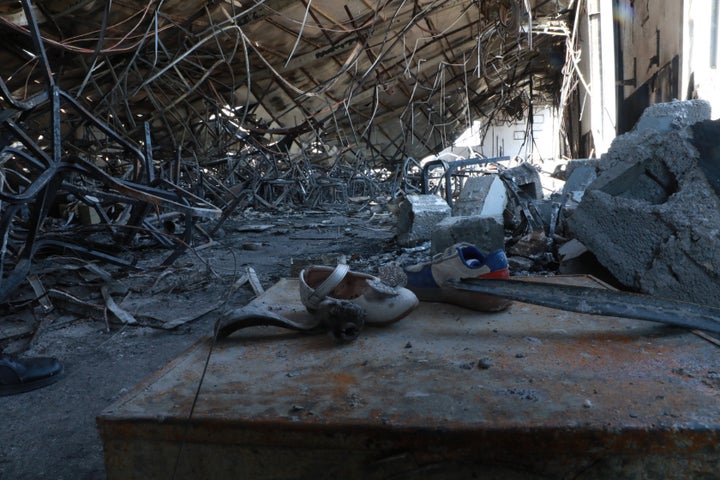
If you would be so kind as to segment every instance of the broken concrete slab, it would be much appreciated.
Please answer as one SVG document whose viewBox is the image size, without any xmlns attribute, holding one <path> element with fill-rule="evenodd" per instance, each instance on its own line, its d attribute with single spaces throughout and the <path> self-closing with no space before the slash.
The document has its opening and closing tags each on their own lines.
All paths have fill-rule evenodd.
<svg viewBox="0 0 720 480">
<path fill-rule="evenodd" d="M 432 233 L 431 244 L 431 251 L 433 255 L 443 251 L 448 247 L 459 242 L 467 242 L 473 244 L 486 253 L 504 248 L 504 224 L 491 217 L 467 216 L 454 216 L 446 218 L 437 224 Z"/>
<path fill-rule="evenodd" d="M 607 170 L 616 169 L 621 170 L 603 176 L 606 180 L 622 177 L 622 170 L 635 164 L 634 158 L 637 154 L 649 159 L 652 155 L 650 142 L 659 135 L 673 132 L 680 133 L 684 136 L 690 136 L 689 126 L 699 121 L 710 120 L 709 102 L 702 100 L 691 100 L 689 101 L 678 101 L 661 104 L 652 105 L 645 110 L 641 119 L 632 131 L 617 137 L 613 140 L 611 147 L 597 164 L 599 177 Z M 676 112 L 676 117 L 674 121 L 669 118 L 670 112 Z M 659 121 L 653 121 L 651 117 L 655 114 L 659 117 Z"/>
<path fill-rule="evenodd" d="M 589 252 L 586 246 L 576 239 L 572 239 L 558 247 L 558 256 L 561 262 L 559 267 L 562 269 L 564 265 L 576 259 Z M 577 273 L 573 271 L 569 271 L 565 273 Z"/>
<path fill-rule="evenodd" d="M 573 166 L 568 176 L 562 192 L 563 197 L 567 197 L 569 203 L 576 204 L 580 202 L 585 191 L 590 184 L 597 179 L 597 171 L 595 165 L 591 165 L 580 163 L 574 166 Z"/>
<path fill-rule="evenodd" d="M 587 247 L 576 239 L 573 239 L 561 245 L 558 249 L 558 257 L 559 261 L 558 272 L 562 275 L 573 275 L 588 274 L 613 286 L 618 286 L 617 281 L 587 248 Z"/>
<path fill-rule="evenodd" d="M 582 200 L 586 190 L 597 178 L 598 169 L 597 164 L 598 159 L 581 159 L 568 162 L 566 166 L 566 179 L 565 184 L 561 192 L 551 194 L 550 198 L 554 203 L 559 205 L 559 210 L 556 217 L 556 224 L 554 229 L 554 233 L 565 232 L 566 228 L 566 218 L 571 216 Z M 552 220 L 552 212 L 550 218 Z"/>
<path fill-rule="evenodd" d="M 580 158 L 578 159 L 572 159 L 558 164 L 557 166 L 550 176 L 566 182 L 572 174 L 575 168 L 587 166 L 597 168 L 600 159 L 596 158 Z"/>
<path fill-rule="evenodd" d="M 708 120 L 696 123 L 691 127 L 693 134 L 693 143 L 700 153 L 700 160 L 699 165 L 716 194 L 720 196 L 720 143 L 716 123 Z"/>
<path fill-rule="evenodd" d="M 502 177 L 513 182 L 520 190 L 527 194 L 533 199 L 541 199 L 544 197 L 541 177 L 537 169 L 529 163 L 525 162 L 518 166 L 504 170 L 501 174 Z"/>
<path fill-rule="evenodd" d="M 454 204 L 452 210 L 453 216 L 475 216 L 487 218 L 493 218 L 499 223 L 503 224 L 503 215 L 508 202 L 506 189 L 501 179 L 496 175 L 485 175 L 477 177 L 472 177 L 468 178 L 463 187 L 458 198 Z"/>
<path fill-rule="evenodd" d="M 636 129 L 616 139 L 601 163 L 605 167 L 596 180 L 587 189 L 581 203 L 567 221 L 571 231 L 624 286 L 646 293 L 720 307 L 720 252 L 717 248 L 717 240 L 720 233 L 720 200 L 701 165 L 706 164 L 711 168 L 720 168 L 720 158 L 701 155 L 693 139 L 693 131 L 691 127 L 676 128 L 689 118 L 696 118 L 706 111 L 701 103 L 693 102 L 685 107 L 674 101 L 672 107 L 685 116 L 677 121 L 664 119 L 660 124 L 673 126 L 670 130 L 660 132 L 653 128 Z M 705 131 L 706 138 L 720 139 L 720 120 L 704 124 L 704 128 L 715 132 L 711 134 Z M 666 109 L 657 107 L 657 111 L 665 113 Z M 653 124 L 647 118 L 644 125 Z"/>
<path fill-rule="evenodd" d="M 652 105 L 646 108 L 634 128 L 635 132 L 650 129 L 660 132 L 668 132 L 672 130 L 680 130 L 703 120 L 707 120 L 711 118 L 711 105 L 708 101 L 699 99 L 694 100 L 666 102 Z"/>
<path fill-rule="evenodd" d="M 444 219 L 451 216 L 451 208 L 444 199 L 432 194 L 410 194 L 398 205 L 397 242 L 400 247 L 412 247 L 431 239 L 433 231 L 438 223 Z"/>
</svg>

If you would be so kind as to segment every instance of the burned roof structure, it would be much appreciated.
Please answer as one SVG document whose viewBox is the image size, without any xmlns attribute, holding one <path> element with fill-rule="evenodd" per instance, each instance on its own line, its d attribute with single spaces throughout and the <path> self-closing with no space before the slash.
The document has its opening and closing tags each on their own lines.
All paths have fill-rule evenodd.
<svg viewBox="0 0 720 480">
<path fill-rule="evenodd" d="M 1 66 L 8 95 L 25 100 L 45 88 L 46 68 L 61 88 L 127 138 L 137 141 L 144 137 L 143 124 L 149 122 L 157 156 L 173 158 L 179 152 L 203 159 L 220 157 L 253 141 L 265 148 L 310 147 L 319 143 L 388 163 L 408 155 L 423 156 L 448 146 L 475 118 L 488 117 L 501 110 L 515 116 L 532 101 L 553 104 L 561 89 L 569 14 L 561 1 L 413 1 L 353 2 L 268 0 L 255 2 L 157 2 L 37 1 L 32 9 L 50 63 L 43 66 L 33 42 L 30 21 L 17 2 L 6 2 L 0 19 L 4 40 Z M 70 111 L 65 121 L 75 140 L 94 143 L 90 133 Z"/>
<path fill-rule="evenodd" d="M 90 246 L 85 235 L 80 246 L 75 230 L 48 228 L 47 215 L 58 203 L 82 205 L 100 218 L 88 228 L 125 242 L 146 231 L 161 244 L 176 248 L 168 263 L 191 243 L 196 219 L 222 219 L 237 209 L 243 190 L 255 191 L 268 179 L 296 181 L 296 174 L 345 168 L 347 172 L 383 172 L 382 180 L 398 179 L 404 159 L 440 152 L 477 119 L 489 121 L 520 117 L 535 105 L 553 105 L 562 109 L 577 81 L 574 24 L 576 2 L 569 0 L 415 1 L 337 2 L 329 0 L 169 1 L 24 0 L 0 2 L 0 30 L 4 39 L 0 55 L 0 100 L 2 236 L 0 300 L 5 301 L 29 271 L 31 260 L 40 247 L 53 245 L 123 264 L 121 258 Z M 181 215 L 185 220 L 181 236 L 162 231 L 162 215 Z M 297 190 L 305 192 L 312 186 L 300 184 Z"/>
</svg>

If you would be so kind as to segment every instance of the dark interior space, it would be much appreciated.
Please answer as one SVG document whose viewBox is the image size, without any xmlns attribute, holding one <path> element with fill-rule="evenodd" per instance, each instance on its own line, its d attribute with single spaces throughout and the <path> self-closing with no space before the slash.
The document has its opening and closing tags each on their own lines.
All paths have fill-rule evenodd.
<svg viewBox="0 0 720 480">
<path fill-rule="evenodd" d="M 719 1 L 682 0 L 658 6 L 647 0 L 440 0 L 335 2 L 331 0 L 180 1 L 0 0 L 0 401 L 6 422 L 0 434 L 0 479 L 252 478 L 256 479 L 713 478 L 720 469 L 720 248 L 720 164 L 718 46 Z"/>
</svg>

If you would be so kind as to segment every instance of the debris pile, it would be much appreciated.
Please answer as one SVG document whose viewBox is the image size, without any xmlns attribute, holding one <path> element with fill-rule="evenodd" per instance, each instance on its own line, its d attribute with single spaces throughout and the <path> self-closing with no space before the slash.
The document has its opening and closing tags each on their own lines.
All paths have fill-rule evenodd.
<svg viewBox="0 0 720 480">
<path fill-rule="evenodd" d="M 720 250 L 716 247 L 720 236 L 720 201 L 718 185 L 720 133 L 720 120 L 710 121 L 710 105 L 702 99 L 653 105 L 646 110 L 634 130 L 616 138 L 607 154 L 598 163 L 598 177 L 587 188 L 579 205 L 569 219 L 569 229 L 625 287 L 648 294 L 685 300 L 707 305 L 720 306 Z"/>
<path fill-rule="evenodd" d="M 470 242 L 486 252 L 505 248 L 511 257 L 511 269 L 516 273 L 554 272 L 557 268 L 556 255 L 556 239 L 566 240 L 557 233 L 565 226 L 562 222 L 562 204 L 553 196 L 545 198 L 540 168 L 528 162 L 522 162 L 513 167 L 501 164 L 508 162 L 509 158 L 494 159 L 492 170 L 467 170 L 453 168 L 452 162 L 445 162 L 446 184 L 452 186 L 452 195 L 444 195 L 452 204 L 433 193 L 404 194 L 398 209 L 397 239 L 399 246 L 416 250 L 420 247 L 429 255 L 433 255 L 458 242 Z"/>
<path fill-rule="evenodd" d="M 12 309 L 35 302 L 45 309 L 51 296 L 132 321 L 114 302 L 112 290 L 102 292 L 100 303 L 55 290 L 39 268 L 49 256 L 66 267 L 81 258 L 133 271 L 171 267 L 184 253 L 217 243 L 230 219 L 261 209 L 275 213 L 298 211 L 378 212 L 396 208 L 398 255 L 416 263 L 462 240 L 486 250 L 506 249 L 515 275 L 582 270 L 581 257 L 596 259 L 618 283 L 636 291 L 714 304 L 718 281 L 718 195 L 717 122 L 709 121 L 709 106 L 701 101 L 660 104 L 647 109 L 634 131 L 617 138 L 604 159 L 574 160 L 555 174 L 566 181 L 564 190 L 547 193 L 541 166 L 506 157 L 488 158 L 470 148 L 448 147 L 432 161 L 418 162 L 409 153 L 433 151 L 420 131 L 443 132 L 435 143 L 444 145 L 455 132 L 444 132 L 446 120 L 433 114 L 439 107 L 459 120 L 469 115 L 471 105 L 489 125 L 497 114 L 517 115 L 552 92 L 566 98 L 574 70 L 563 78 L 556 75 L 563 62 L 541 62 L 576 49 L 566 23 L 573 11 L 542 4 L 526 35 L 509 39 L 507 19 L 492 9 L 466 9 L 461 2 L 441 2 L 420 12 L 402 5 L 389 20 L 382 6 L 356 17 L 345 7 L 354 29 L 328 55 L 350 54 L 339 73 L 323 71 L 309 77 L 307 66 L 322 62 L 302 30 L 287 29 L 297 41 L 292 51 L 272 53 L 236 26 L 245 21 L 256 35 L 262 26 L 291 25 L 297 9 L 278 1 L 279 11 L 261 5 L 220 20 L 178 10 L 174 16 L 146 16 L 137 24 L 156 31 L 155 48 L 123 38 L 112 50 L 102 48 L 113 6 L 90 5 L 83 12 L 99 21 L 98 38 L 79 40 L 93 62 L 68 57 L 65 71 L 53 72 L 59 52 L 75 52 L 74 42 L 54 39 L 49 25 L 71 13 L 35 8 L 25 0 L 20 11 L 0 16 L 0 25 L 32 58 L 34 69 L 17 63 L 24 54 L 3 53 L 15 72 L 0 67 L 0 305 Z M 460 108 L 450 107 L 435 89 L 445 80 L 444 50 L 434 37 L 422 45 L 441 68 L 409 74 L 419 57 L 384 63 L 421 19 L 443 19 L 448 12 L 476 16 L 481 28 L 474 37 L 476 77 L 453 75 Z M 407 30 L 382 30 L 381 59 L 366 51 L 375 27 L 407 20 Z M 137 250 L 159 246 L 169 251 L 154 266 L 138 265 Z M 309 3 L 300 19 L 327 35 L 336 34 Z M 393 137 L 383 130 L 399 109 L 412 128 Z M 294 80 L 278 74 L 280 56 L 289 71 L 308 76 Z M 197 77 L 197 67 L 213 55 L 223 59 Z M 406 94 L 407 105 L 395 105 L 387 92 L 396 89 Z M 238 65 L 222 55 L 228 45 L 243 59 Z M 305 121 L 288 128 L 285 116 L 300 112 Z M 164 34 L 181 28 L 173 19 L 189 14 L 178 38 Z M 482 50 L 491 47 L 508 53 L 491 59 Z M 422 121 L 411 114 L 420 103 L 428 112 Z M 243 75 L 252 68 L 272 72 L 264 76 Z M 415 89 L 433 88 L 422 102 Z M 361 78 L 344 78 L 352 64 Z M 520 65 L 531 67 L 528 75 L 514 75 Z M 272 103 L 281 104 L 283 113 L 273 117 Z M 184 27 L 203 24 L 201 35 Z M 465 26 L 448 35 L 462 39 Z M 143 61 L 154 51 L 156 64 Z M 401 77 L 414 79 L 411 90 Z M 227 66 L 224 76 L 209 78 Z M 378 139 L 390 146 L 378 151 Z M 373 83 L 366 77 L 382 71 Z"/>
<path fill-rule="evenodd" d="M 422 220 L 427 214 L 422 202 L 410 194 L 405 203 L 413 208 L 401 210 L 400 239 L 412 238 L 415 246 L 425 243 L 426 256 L 435 253 L 460 237 L 487 250 L 506 247 L 514 274 L 591 273 L 620 287 L 656 296 L 689 301 L 710 306 L 720 305 L 716 292 L 720 289 L 720 252 L 716 247 L 720 230 L 720 159 L 719 155 L 720 120 L 710 121 L 710 105 L 701 99 L 653 105 L 647 109 L 634 130 L 616 138 L 607 154 L 600 159 L 572 160 L 551 174 L 566 181 L 562 189 L 544 196 L 540 168 L 527 163 L 491 174 L 482 181 L 488 185 L 496 185 L 501 179 L 505 192 L 500 203 L 490 188 L 479 188 L 476 182 L 467 180 L 452 209 L 430 229 L 414 227 L 413 220 Z M 504 223 L 496 223 L 497 216 L 485 204 L 494 202 L 504 206 Z"/>
<path fill-rule="evenodd" d="M 576 81 L 576 35 L 571 31 L 576 7 L 573 2 L 468 4 L 456 1 L 413 4 L 342 5 L 328 1 L 300 4 L 275 0 L 244 5 L 198 2 L 84 2 L 80 8 L 64 8 L 62 3 L 22 1 L 0 8 L 0 30 L 7 48 L 0 51 L 0 231 L 0 305 L 11 300 L 30 275 L 37 260 L 46 255 L 72 255 L 135 269 L 132 248 L 156 245 L 171 250 L 159 264 L 168 266 L 190 248 L 213 242 L 228 219 L 252 207 L 272 210 L 366 207 L 370 202 L 419 187 L 401 166 L 403 157 L 427 155 L 469 126 L 470 118 L 515 117 L 533 105 L 558 104 L 557 91 L 566 102 Z"/>
</svg>

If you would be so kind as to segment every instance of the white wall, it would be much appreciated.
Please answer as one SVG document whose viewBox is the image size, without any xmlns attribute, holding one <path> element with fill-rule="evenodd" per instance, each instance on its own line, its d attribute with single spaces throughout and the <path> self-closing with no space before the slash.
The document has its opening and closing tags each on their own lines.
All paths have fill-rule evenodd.
<svg viewBox="0 0 720 480">
<path fill-rule="evenodd" d="M 701 98 L 709 101 L 712 106 L 712 119 L 720 118 L 720 1 L 714 0 L 685 0 L 683 16 L 683 38 L 681 92 L 682 98 Z M 691 75 L 694 80 L 694 95 L 691 86 Z M 714 43 L 715 51 L 710 50 Z"/>
<path fill-rule="evenodd" d="M 496 122 L 490 126 L 481 146 L 483 154 L 489 157 L 508 156 L 512 158 L 519 157 L 524 160 L 539 161 L 558 158 L 559 148 L 559 121 L 557 117 L 557 111 L 551 108 L 535 109 L 533 124 L 533 135 L 525 140 L 525 134 L 527 127 L 527 117 L 514 121 L 504 121 Z"/>
<path fill-rule="evenodd" d="M 579 52 L 578 67 L 582 78 L 578 85 L 580 97 L 581 127 L 581 135 L 591 133 L 594 147 L 592 153 L 596 158 L 606 153 L 616 135 L 616 124 L 617 110 L 615 84 L 616 77 L 615 68 L 615 40 L 613 20 L 614 16 L 613 0 L 587 0 L 582 2 L 577 25 L 579 38 L 578 43 Z"/>
</svg>

